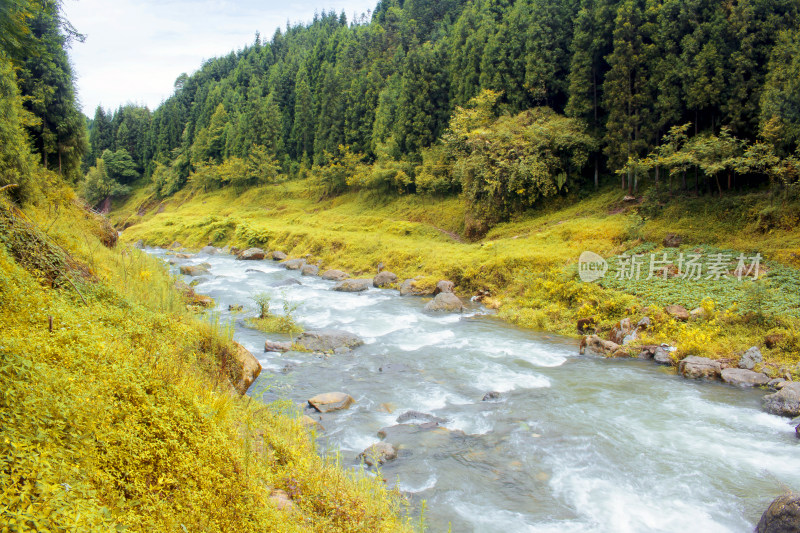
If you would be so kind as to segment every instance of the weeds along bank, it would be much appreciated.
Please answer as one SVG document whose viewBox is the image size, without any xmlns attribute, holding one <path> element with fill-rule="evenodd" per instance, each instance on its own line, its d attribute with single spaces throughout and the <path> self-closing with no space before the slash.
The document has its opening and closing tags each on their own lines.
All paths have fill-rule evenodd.
<svg viewBox="0 0 800 533">
<path fill-rule="evenodd" d="M 80 208 L 70 190 L 60 188 L 45 201 L 20 209 L 0 200 L 0 383 L 0 451 L 0 521 L 3 531 L 47 530 L 52 531 L 409 531 L 399 494 L 387 491 L 379 480 L 351 477 L 332 459 L 320 458 L 308 433 L 295 418 L 290 406 L 260 404 L 234 392 L 228 379 L 233 373 L 229 332 L 191 317 L 164 267 L 142 253 L 123 247 L 108 248 L 99 237 L 114 236 L 103 229 L 97 216 Z M 271 495 L 282 490 L 292 503 L 280 509 Z"/>
<path fill-rule="evenodd" d="M 191 249 L 208 245 L 257 246 L 323 262 L 324 268 L 340 268 L 354 275 L 373 274 L 380 263 L 403 279 L 417 277 L 419 285 L 432 287 L 440 279 L 452 280 L 463 294 L 490 293 L 483 303 L 497 308 L 501 317 L 522 326 L 576 336 L 576 320 L 593 317 L 602 336 L 622 318 L 651 317 L 653 325 L 636 344 L 667 342 L 678 347 L 675 358 L 693 355 L 733 359 L 752 346 L 760 346 L 765 356 L 764 371 L 778 375 L 800 372 L 800 339 L 797 332 L 800 324 L 800 262 L 800 237 L 795 230 L 800 207 L 761 193 L 735 197 L 625 203 L 619 190 L 606 189 L 585 198 L 557 198 L 536 211 L 495 227 L 480 242 L 466 242 L 460 237 L 466 216 L 459 198 L 439 199 L 421 196 L 386 199 L 358 192 L 320 201 L 303 180 L 243 191 L 223 190 L 207 194 L 185 190 L 160 203 L 141 188 L 113 211 L 112 222 L 125 229 L 121 239 L 130 243 L 141 239 L 150 245 L 167 246 L 176 241 Z M 582 251 L 593 251 L 611 260 L 623 253 L 700 253 L 761 254 L 767 277 L 757 282 L 735 280 L 690 282 L 676 278 L 623 283 L 608 276 L 599 283 L 582 283 L 577 276 L 577 262 Z M 702 315 L 683 323 L 662 312 L 665 306 L 675 304 L 704 310 Z M 672 232 L 683 238 L 679 248 L 664 248 L 663 239 Z M 767 334 L 780 334 L 780 341 L 766 348 L 763 341 Z"/>
</svg>

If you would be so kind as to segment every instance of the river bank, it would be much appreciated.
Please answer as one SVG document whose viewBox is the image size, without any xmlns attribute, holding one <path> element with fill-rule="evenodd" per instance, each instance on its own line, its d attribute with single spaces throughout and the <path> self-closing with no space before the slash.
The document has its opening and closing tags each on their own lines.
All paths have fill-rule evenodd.
<svg viewBox="0 0 800 533">
<path fill-rule="evenodd" d="M 638 203 L 624 202 L 617 190 L 606 190 L 580 201 L 563 199 L 512 222 L 497 226 L 480 242 L 466 242 L 457 235 L 463 230 L 464 212 L 460 199 L 406 198 L 379 200 L 357 193 L 320 201 L 312 197 L 303 181 L 249 190 L 240 195 L 228 190 L 202 194 L 186 191 L 161 203 L 140 189 L 111 213 L 115 225 L 126 229 L 123 239 L 130 244 L 142 238 L 148 245 L 168 246 L 175 241 L 196 250 L 208 245 L 279 249 L 295 257 L 303 257 L 325 269 L 342 269 L 356 277 L 373 273 L 380 263 L 403 279 L 416 278 L 423 290 L 432 290 L 439 279 L 450 279 L 462 295 L 477 296 L 503 319 L 521 326 L 578 338 L 578 320 L 590 320 L 595 331 L 606 339 L 620 320 L 652 313 L 652 326 L 633 346 L 665 343 L 676 347 L 675 359 L 693 355 L 725 360 L 736 358 L 755 345 L 764 354 L 763 370 L 773 377 L 792 375 L 797 379 L 800 361 L 800 301 L 794 297 L 800 289 L 800 274 L 795 263 L 800 251 L 800 237 L 793 231 L 779 227 L 763 232 L 750 218 L 767 199 L 754 195 L 736 199 L 741 210 L 718 215 L 699 199 L 661 207 L 660 216 L 643 217 Z M 704 254 L 709 257 L 725 249 L 763 256 L 762 275 L 768 273 L 765 283 L 737 282 L 732 275 L 727 280 L 694 282 L 676 278 L 623 283 L 609 276 L 597 283 L 582 283 L 577 276 L 578 257 L 587 249 L 611 260 L 625 253 Z M 706 314 L 684 322 L 656 310 L 678 304 L 689 310 L 704 308 Z M 776 334 L 782 341 L 767 345 L 765 338 Z M 665 236 L 672 236 L 671 247 L 664 246 Z"/>
</svg>

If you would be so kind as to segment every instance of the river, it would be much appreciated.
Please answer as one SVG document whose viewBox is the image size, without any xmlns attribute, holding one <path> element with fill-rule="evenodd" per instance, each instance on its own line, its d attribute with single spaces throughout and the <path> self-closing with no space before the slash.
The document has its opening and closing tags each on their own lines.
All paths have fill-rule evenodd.
<svg viewBox="0 0 800 533">
<path fill-rule="evenodd" d="M 264 369 L 248 394 L 268 402 L 282 397 L 300 403 L 319 393 L 339 391 L 352 395 L 357 402 L 348 410 L 322 415 L 321 449 L 340 450 L 344 466 L 357 468 L 357 455 L 379 439 L 376 433 L 409 409 L 445 418 L 444 429 L 405 431 L 393 437 L 400 446 L 399 458 L 382 466 L 381 476 L 408 494 L 416 514 L 426 501 L 424 515 L 430 531 L 477 532 L 750 532 L 769 503 L 787 487 L 800 490 L 800 443 L 789 420 L 760 411 L 761 391 L 739 389 L 719 383 L 698 383 L 675 376 L 671 370 L 637 360 L 610 360 L 590 355 L 580 357 L 575 340 L 517 328 L 499 320 L 478 305 L 461 314 L 425 314 L 423 297 L 402 297 L 394 290 L 372 289 L 362 293 L 332 292 L 332 282 L 286 270 L 273 261 L 236 261 L 231 255 L 198 255 L 173 265 L 210 263 L 210 274 L 201 278 L 195 290 L 214 297 L 221 321 L 236 321 L 234 337 L 258 358 Z M 257 314 L 252 295 L 263 292 L 272 296 L 272 311 L 280 312 L 284 298 L 297 306 L 293 316 L 306 329 L 335 328 L 358 334 L 367 343 L 350 353 L 323 357 L 302 353 L 266 353 L 264 339 L 288 340 L 247 328 L 242 319 Z M 502 393 L 498 401 L 481 401 L 489 390 Z M 150 248 L 149 253 L 169 260 L 168 252 Z M 244 305 L 244 313 L 228 313 L 230 305 Z"/>
</svg>

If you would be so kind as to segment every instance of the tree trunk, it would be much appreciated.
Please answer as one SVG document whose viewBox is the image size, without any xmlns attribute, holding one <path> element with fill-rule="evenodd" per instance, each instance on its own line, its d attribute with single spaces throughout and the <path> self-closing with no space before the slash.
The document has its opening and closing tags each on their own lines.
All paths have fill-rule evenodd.
<svg viewBox="0 0 800 533">
<path fill-rule="evenodd" d="M 598 156 L 595 157 L 594 166 L 594 186 L 595 190 L 599 190 L 599 165 Z"/>
<path fill-rule="evenodd" d="M 715 178 L 719 194 L 720 198 L 723 196 L 723 191 L 721 186 L 720 183 L 718 174 L 715 174 Z"/>
<path fill-rule="evenodd" d="M 655 167 L 654 182 L 657 187 L 659 183 L 660 168 L 657 164 Z"/>
<path fill-rule="evenodd" d="M 686 175 L 686 171 L 684 169 L 682 172 L 682 190 L 685 192 L 687 189 Z"/>
<path fill-rule="evenodd" d="M 695 195 L 699 197 L 699 173 L 698 168 L 699 167 L 695 166 Z"/>
</svg>

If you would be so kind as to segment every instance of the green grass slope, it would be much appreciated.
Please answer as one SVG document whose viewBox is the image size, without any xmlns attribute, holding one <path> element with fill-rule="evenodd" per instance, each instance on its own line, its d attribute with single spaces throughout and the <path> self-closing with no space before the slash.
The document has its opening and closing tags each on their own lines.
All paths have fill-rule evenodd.
<svg viewBox="0 0 800 533">
<path fill-rule="evenodd" d="M 231 366 L 229 333 L 193 318 L 163 266 L 143 253 L 126 247 L 106 248 L 98 237 L 108 237 L 97 216 L 82 209 L 69 189 L 59 189 L 39 205 L 20 210 L 0 199 L 0 425 L 0 531 L 214 531 L 361 532 L 413 530 L 404 515 L 404 501 L 398 493 L 388 491 L 380 480 L 350 475 L 334 459 L 319 456 L 309 431 L 303 427 L 290 405 L 263 405 L 235 392 L 230 385 Z M 293 504 L 280 507 L 270 495 L 283 490 Z"/>
</svg>

